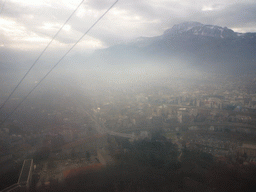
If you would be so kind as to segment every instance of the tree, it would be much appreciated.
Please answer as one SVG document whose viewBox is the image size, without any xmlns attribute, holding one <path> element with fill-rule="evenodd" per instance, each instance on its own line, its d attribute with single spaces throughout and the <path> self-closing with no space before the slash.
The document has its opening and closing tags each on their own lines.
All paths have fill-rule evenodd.
<svg viewBox="0 0 256 192">
<path fill-rule="evenodd" d="M 37 162 L 42 161 L 48 159 L 48 158 L 50 154 L 50 149 L 47 147 L 42 147 L 40 150 L 35 153 L 34 157 L 34 161 Z"/>
<path fill-rule="evenodd" d="M 86 157 L 87 161 L 91 161 L 90 160 L 91 155 L 89 151 L 86 152 Z"/>
</svg>

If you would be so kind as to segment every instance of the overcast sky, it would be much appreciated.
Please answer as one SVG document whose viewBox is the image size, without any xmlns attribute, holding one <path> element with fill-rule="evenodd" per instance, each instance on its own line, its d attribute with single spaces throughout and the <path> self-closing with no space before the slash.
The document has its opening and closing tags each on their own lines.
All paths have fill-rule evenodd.
<svg viewBox="0 0 256 192">
<path fill-rule="evenodd" d="M 185 21 L 197 21 L 206 24 L 212 24 L 230 28 L 238 32 L 256 32 L 256 0 L 250 0 L 174 0 L 119 0 L 115 7 L 104 17 L 76 47 L 71 54 L 82 53 L 86 53 L 94 49 L 103 48 L 142 36 L 157 36 L 162 34 L 166 29 L 171 28 L 174 24 L 178 24 Z M 61 26 L 82 0 L 0 0 L 0 7 L 1 12 L 0 17 L 0 54 L 2 62 L 7 60 L 11 63 L 10 57 L 14 57 L 23 53 L 40 53 L 44 48 Z M 55 53 L 63 55 L 68 48 L 91 26 L 115 0 L 86 0 L 56 39 L 48 50 L 48 54 Z"/>
</svg>

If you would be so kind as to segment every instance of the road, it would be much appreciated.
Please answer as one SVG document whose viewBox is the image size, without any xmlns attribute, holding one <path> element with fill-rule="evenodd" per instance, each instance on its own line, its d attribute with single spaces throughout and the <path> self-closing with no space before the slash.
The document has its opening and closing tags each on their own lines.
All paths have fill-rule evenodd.
<svg viewBox="0 0 256 192">
<path fill-rule="evenodd" d="M 90 113 L 85 104 L 83 101 L 76 99 L 76 100 L 79 105 L 77 105 L 77 108 L 79 108 L 80 112 L 87 115 L 95 124 L 94 128 L 95 128 L 98 133 L 103 134 L 108 134 L 110 135 L 122 137 L 131 139 L 135 139 L 135 136 L 132 134 L 121 133 L 108 130 L 105 126 L 104 123 L 99 120 L 93 113 L 93 112 Z"/>
</svg>

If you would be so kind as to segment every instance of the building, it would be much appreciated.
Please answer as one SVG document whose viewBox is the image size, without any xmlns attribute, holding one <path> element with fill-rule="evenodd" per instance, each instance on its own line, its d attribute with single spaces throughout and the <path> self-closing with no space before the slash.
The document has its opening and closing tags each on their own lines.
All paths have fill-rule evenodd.
<svg viewBox="0 0 256 192">
<path fill-rule="evenodd" d="M 238 150 L 239 155 L 243 155 L 245 154 L 249 157 L 256 157 L 256 145 L 248 144 L 243 144 L 242 147 L 241 146 Z"/>
<path fill-rule="evenodd" d="M 177 112 L 177 119 L 179 123 L 187 123 L 189 120 L 189 114 L 186 108 L 179 108 Z"/>
</svg>

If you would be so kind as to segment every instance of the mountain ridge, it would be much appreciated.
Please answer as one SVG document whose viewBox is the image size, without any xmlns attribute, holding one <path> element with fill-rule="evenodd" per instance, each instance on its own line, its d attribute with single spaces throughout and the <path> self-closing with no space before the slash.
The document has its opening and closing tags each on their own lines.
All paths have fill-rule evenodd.
<svg viewBox="0 0 256 192">
<path fill-rule="evenodd" d="M 237 37 L 241 35 L 241 33 L 237 33 L 232 30 L 225 27 L 224 28 L 216 25 L 205 25 L 201 23 L 197 22 L 186 22 L 179 24 L 175 25 L 171 28 L 165 31 L 164 34 L 166 36 L 170 35 L 174 35 L 184 33 L 196 35 L 209 36 L 209 37 L 226 38 L 232 38 Z"/>
<path fill-rule="evenodd" d="M 169 66 L 168 67 L 182 70 L 186 68 L 188 71 L 194 69 L 204 72 L 209 72 L 229 74 L 246 74 L 244 73 L 255 71 L 256 67 L 256 33 L 238 33 L 226 27 L 222 27 L 214 25 L 205 25 L 198 22 L 187 22 L 175 25 L 171 28 L 166 30 L 162 35 L 153 37 L 140 37 L 130 42 L 116 45 L 96 51 L 85 61 L 92 66 L 96 63 L 97 65 L 120 66 L 129 67 L 130 65 L 137 66 L 141 66 L 148 63 L 152 65 L 163 67 Z"/>
<path fill-rule="evenodd" d="M 158 36 L 152 37 L 139 37 L 133 40 L 129 43 L 126 44 L 132 44 L 139 43 L 150 40 L 155 39 L 160 39 L 171 38 L 179 36 L 186 36 L 184 37 L 193 36 L 200 36 L 216 38 L 222 38 L 222 39 L 226 38 L 235 39 L 252 38 L 256 38 L 256 33 L 250 32 L 244 33 L 234 32 L 233 30 L 226 27 L 222 27 L 215 25 L 211 25 L 205 24 L 207 25 L 197 22 L 184 22 L 179 24 L 175 24 L 172 28 L 165 30 L 163 34 Z"/>
</svg>

